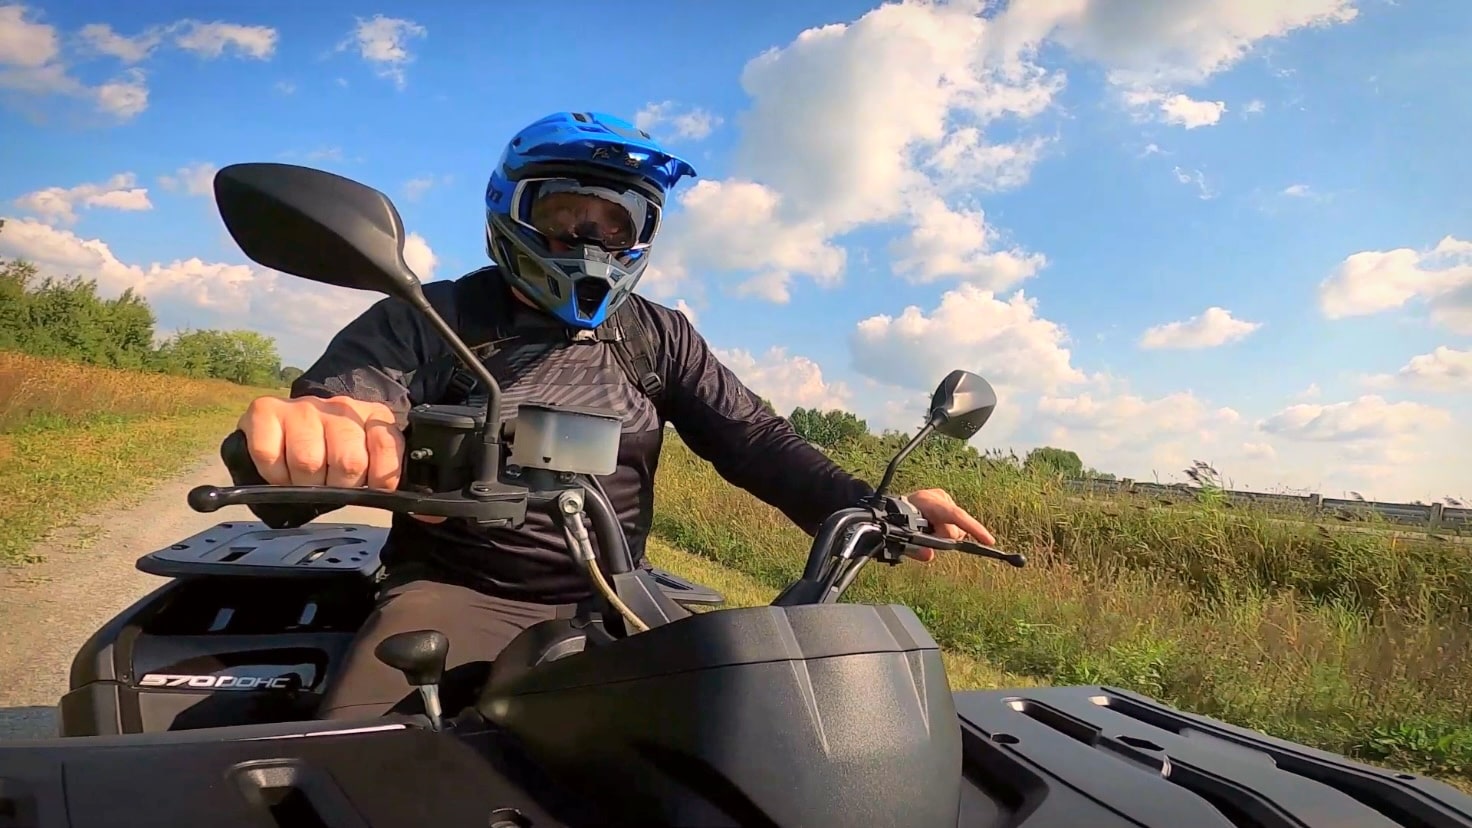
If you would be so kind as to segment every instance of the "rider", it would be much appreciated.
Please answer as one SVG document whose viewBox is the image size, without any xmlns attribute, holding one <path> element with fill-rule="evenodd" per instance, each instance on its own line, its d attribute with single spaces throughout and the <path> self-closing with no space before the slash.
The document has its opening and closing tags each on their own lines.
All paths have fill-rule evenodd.
<svg viewBox="0 0 1472 828">
<path fill-rule="evenodd" d="M 520 403 L 595 405 L 617 411 L 624 419 L 617 471 L 601 480 L 638 562 L 652 521 L 654 478 L 666 422 L 726 480 L 777 508 L 809 534 L 829 515 L 874 491 L 808 444 L 721 363 L 682 313 L 631 293 L 645 271 L 669 190 L 695 169 L 628 122 L 603 114 L 563 112 L 537 120 L 512 137 L 486 189 L 486 239 L 492 265 L 453 280 L 425 283 L 423 292 L 463 335 L 468 328 L 495 329 L 494 351 L 482 360 L 503 388 L 503 416 L 513 416 Z M 387 575 L 371 613 L 331 683 L 318 715 L 330 718 L 378 716 L 410 698 L 401 675 L 372 656 L 377 642 L 399 631 L 433 628 L 449 636 L 449 667 L 481 670 L 518 632 L 591 595 L 585 577 L 567 553 L 562 532 L 549 516 L 531 510 L 520 529 L 478 527 L 469 521 L 395 515 L 382 556 Z M 266 396 L 252 401 L 239 423 L 258 471 L 271 484 L 397 487 L 408 411 L 413 405 L 443 401 L 452 364 L 449 349 L 421 316 L 400 299 L 384 299 L 350 322 L 292 387 L 290 400 Z M 659 382 L 644 390 L 626 377 L 606 335 L 624 304 L 649 333 Z M 937 535 L 995 543 L 988 530 L 938 488 L 908 495 Z"/>
</svg>

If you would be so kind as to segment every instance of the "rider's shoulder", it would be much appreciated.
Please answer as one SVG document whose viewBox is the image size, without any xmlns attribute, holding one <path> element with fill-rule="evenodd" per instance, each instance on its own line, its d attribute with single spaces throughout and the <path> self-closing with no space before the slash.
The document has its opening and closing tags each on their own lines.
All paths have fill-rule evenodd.
<svg viewBox="0 0 1472 828">
<path fill-rule="evenodd" d="M 631 311 L 639 316 L 641 321 L 667 335 L 686 335 L 694 330 L 690 317 L 683 311 L 637 293 L 631 293 L 626 301 Z"/>
</svg>

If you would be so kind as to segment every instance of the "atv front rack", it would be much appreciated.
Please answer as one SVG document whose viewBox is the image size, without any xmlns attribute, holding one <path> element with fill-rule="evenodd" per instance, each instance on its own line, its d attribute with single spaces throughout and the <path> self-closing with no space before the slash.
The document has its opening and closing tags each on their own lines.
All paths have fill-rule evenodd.
<svg viewBox="0 0 1472 828">
<path fill-rule="evenodd" d="M 222 523 L 142 557 L 136 563 L 137 569 L 149 574 L 171 578 L 222 577 L 373 577 L 381 566 L 380 555 L 389 529 L 365 524 L 315 523 L 296 528 L 274 529 L 259 521 L 234 521 Z"/>
<path fill-rule="evenodd" d="M 310 523 L 298 528 L 273 529 L 260 521 L 232 521 L 219 524 L 140 558 L 135 565 L 142 572 L 168 578 L 222 577 L 226 578 L 375 577 L 381 567 L 380 557 L 389 529 L 367 524 L 337 523 Z M 713 606 L 725 603 L 722 593 L 651 566 L 648 570 L 664 593 L 681 604 Z"/>
</svg>

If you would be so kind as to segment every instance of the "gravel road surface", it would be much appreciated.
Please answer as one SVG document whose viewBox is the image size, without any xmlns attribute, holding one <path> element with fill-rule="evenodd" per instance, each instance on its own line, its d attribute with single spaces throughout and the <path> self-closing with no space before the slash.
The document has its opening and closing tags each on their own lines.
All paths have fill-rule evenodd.
<svg viewBox="0 0 1472 828">
<path fill-rule="evenodd" d="M 86 516 L 37 545 L 45 561 L 15 569 L 0 569 L 0 739 L 42 738 L 56 735 L 54 706 L 66 690 L 72 655 L 100 625 L 164 581 L 138 571 L 133 565 L 137 558 L 222 522 L 255 519 L 245 507 L 231 507 L 209 515 L 192 511 L 185 501 L 186 492 L 201 484 L 228 485 L 230 477 L 214 453 L 130 505 Z M 331 521 L 388 525 L 387 512 L 347 507 L 331 514 Z"/>
</svg>

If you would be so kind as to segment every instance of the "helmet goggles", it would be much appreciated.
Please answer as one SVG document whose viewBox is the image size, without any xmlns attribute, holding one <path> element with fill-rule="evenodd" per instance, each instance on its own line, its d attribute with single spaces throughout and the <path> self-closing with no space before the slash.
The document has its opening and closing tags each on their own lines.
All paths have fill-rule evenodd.
<svg viewBox="0 0 1472 828">
<path fill-rule="evenodd" d="M 659 206 L 635 189 L 614 183 L 584 179 L 561 177 L 522 179 L 515 187 L 509 212 L 515 223 L 535 233 L 549 244 L 554 242 L 573 247 L 585 246 L 598 248 L 625 262 L 632 260 L 650 245 L 659 227 L 661 212 Z"/>
</svg>

